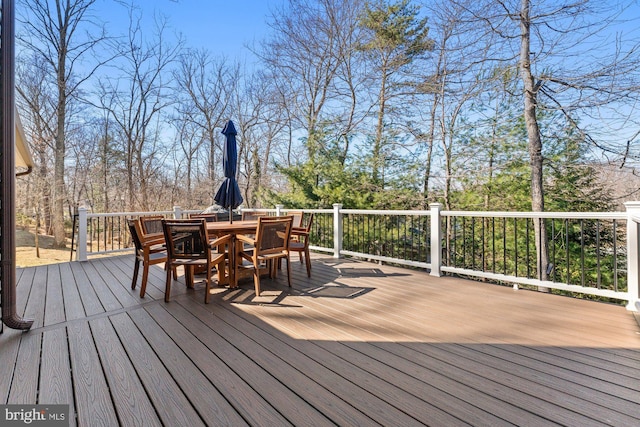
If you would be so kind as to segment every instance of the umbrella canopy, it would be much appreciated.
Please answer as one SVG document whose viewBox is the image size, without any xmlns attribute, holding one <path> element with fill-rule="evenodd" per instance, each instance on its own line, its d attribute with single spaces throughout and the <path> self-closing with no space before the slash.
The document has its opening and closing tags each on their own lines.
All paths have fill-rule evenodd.
<svg viewBox="0 0 640 427">
<path fill-rule="evenodd" d="M 214 198 L 217 204 L 229 210 L 229 216 L 231 222 L 232 220 L 232 210 L 238 207 L 243 201 L 239 187 L 235 177 L 236 173 L 237 155 L 236 137 L 237 132 L 232 121 L 229 120 L 222 131 L 226 138 L 224 146 L 223 164 L 225 179 L 219 189 Z"/>
</svg>

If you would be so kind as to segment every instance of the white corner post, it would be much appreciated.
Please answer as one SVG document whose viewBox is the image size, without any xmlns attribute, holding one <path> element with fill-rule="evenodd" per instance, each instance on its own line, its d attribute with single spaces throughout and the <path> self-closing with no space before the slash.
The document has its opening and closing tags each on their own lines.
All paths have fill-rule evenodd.
<svg viewBox="0 0 640 427">
<path fill-rule="evenodd" d="M 333 204 L 333 229 L 334 251 L 333 258 L 340 258 L 342 249 L 343 241 L 343 227 L 342 214 L 341 210 L 343 205 L 341 204 Z"/>
<path fill-rule="evenodd" d="M 624 203 L 627 213 L 627 281 L 628 303 L 626 308 L 631 311 L 640 311 L 640 289 L 639 285 L 640 273 L 640 229 L 639 225 L 640 221 L 640 201 L 633 201 Z"/>
<path fill-rule="evenodd" d="M 285 206 L 281 204 L 277 204 L 279 205 L 276 205 L 276 216 L 281 216 L 282 214 L 282 210 L 284 207 Z"/>
<path fill-rule="evenodd" d="M 180 206 L 175 206 L 174 205 L 173 210 L 174 219 L 181 219 L 182 217 L 182 210 Z"/>
<path fill-rule="evenodd" d="M 78 207 L 78 228 L 77 251 L 77 261 L 87 261 L 87 228 L 88 230 L 87 221 L 87 210 L 84 206 Z"/>
<path fill-rule="evenodd" d="M 429 205 L 431 210 L 430 225 L 430 251 L 431 261 L 430 259 L 431 268 L 430 275 L 438 277 L 441 277 L 442 251 L 441 243 L 442 241 L 442 234 L 441 219 L 440 212 L 443 206 L 439 203 L 433 203 Z"/>
</svg>

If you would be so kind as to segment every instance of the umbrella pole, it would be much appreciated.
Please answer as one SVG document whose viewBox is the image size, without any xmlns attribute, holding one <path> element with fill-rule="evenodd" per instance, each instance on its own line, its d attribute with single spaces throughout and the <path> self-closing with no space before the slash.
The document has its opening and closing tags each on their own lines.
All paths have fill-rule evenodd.
<svg viewBox="0 0 640 427">
<path fill-rule="evenodd" d="M 230 206 L 229 209 L 229 218 L 231 224 L 233 221 L 233 210 Z"/>
</svg>

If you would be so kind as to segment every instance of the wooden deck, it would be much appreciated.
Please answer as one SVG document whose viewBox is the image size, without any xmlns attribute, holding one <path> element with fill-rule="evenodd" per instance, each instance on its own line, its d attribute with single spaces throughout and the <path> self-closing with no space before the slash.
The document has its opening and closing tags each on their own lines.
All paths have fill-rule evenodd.
<svg viewBox="0 0 640 427">
<path fill-rule="evenodd" d="M 285 273 L 275 281 L 264 279 L 262 297 L 255 297 L 251 281 L 241 282 L 241 290 L 216 289 L 210 305 L 203 305 L 203 287 L 197 283 L 195 291 L 176 283 L 170 303 L 163 303 L 164 271 L 154 267 L 145 299 L 130 289 L 132 255 L 18 270 L 18 307 L 25 317 L 36 319 L 32 330 L 25 333 L 5 328 L 0 338 L 0 393 L 3 403 L 71 404 L 72 425 L 259 426 L 372 426 L 439 425 L 443 426 L 640 425 L 640 329 L 633 315 L 622 307 L 450 278 L 434 278 L 423 272 L 315 255 L 311 280 L 307 278 L 302 264 L 293 263 L 293 289 L 287 288 Z"/>
</svg>

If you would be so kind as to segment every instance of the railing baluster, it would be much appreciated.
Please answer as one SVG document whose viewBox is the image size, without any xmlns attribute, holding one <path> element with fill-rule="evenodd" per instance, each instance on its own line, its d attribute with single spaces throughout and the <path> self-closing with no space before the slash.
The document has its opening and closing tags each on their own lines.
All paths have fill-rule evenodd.
<svg viewBox="0 0 640 427">
<path fill-rule="evenodd" d="M 569 242 L 569 219 L 565 219 L 565 244 L 566 268 L 567 274 L 566 283 L 571 285 L 570 257 Z"/>
<path fill-rule="evenodd" d="M 617 246 L 617 220 L 613 219 L 613 267 L 614 287 L 614 291 L 618 292 L 618 277 Z M 628 282 L 626 286 L 629 286 Z"/>
<path fill-rule="evenodd" d="M 551 219 L 551 233 L 552 239 L 551 243 L 552 253 L 552 263 L 554 267 L 552 271 L 553 273 L 553 281 L 555 281 L 556 275 L 556 268 L 557 264 L 556 255 L 556 246 L 555 225 L 555 220 Z"/>
<path fill-rule="evenodd" d="M 513 241 L 515 249 L 515 271 L 513 275 L 519 278 L 518 273 L 518 218 L 514 218 L 513 221 Z"/>
<path fill-rule="evenodd" d="M 600 231 L 600 227 L 601 223 L 599 219 L 596 222 L 596 258 L 597 280 L 597 289 L 601 289 L 601 254 Z"/>
<path fill-rule="evenodd" d="M 492 272 L 495 273 L 496 271 L 496 249 L 495 244 L 496 246 L 495 225 L 495 219 L 493 216 L 491 219 L 491 223 L 492 233 L 491 231 L 492 237 Z"/>
<path fill-rule="evenodd" d="M 531 279 L 530 256 L 530 222 L 528 218 L 525 218 L 525 229 L 526 235 L 525 242 L 525 246 L 526 252 L 525 250 L 526 268 L 527 273 L 526 277 Z"/>
<path fill-rule="evenodd" d="M 502 222 L 503 226 L 503 274 L 507 276 L 507 243 L 506 245 L 507 238 L 506 240 L 507 230 L 506 224 L 507 222 L 507 218 L 503 218 Z"/>
<path fill-rule="evenodd" d="M 581 285 L 585 287 L 585 265 L 584 252 L 585 248 L 584 241 L 585 236 L 584 235 L 584 220 L 580 220 L 580 232 L 581 248 L 580 252 L 581 260 L 580 258 L 581 270 Z"/>
</svg>

